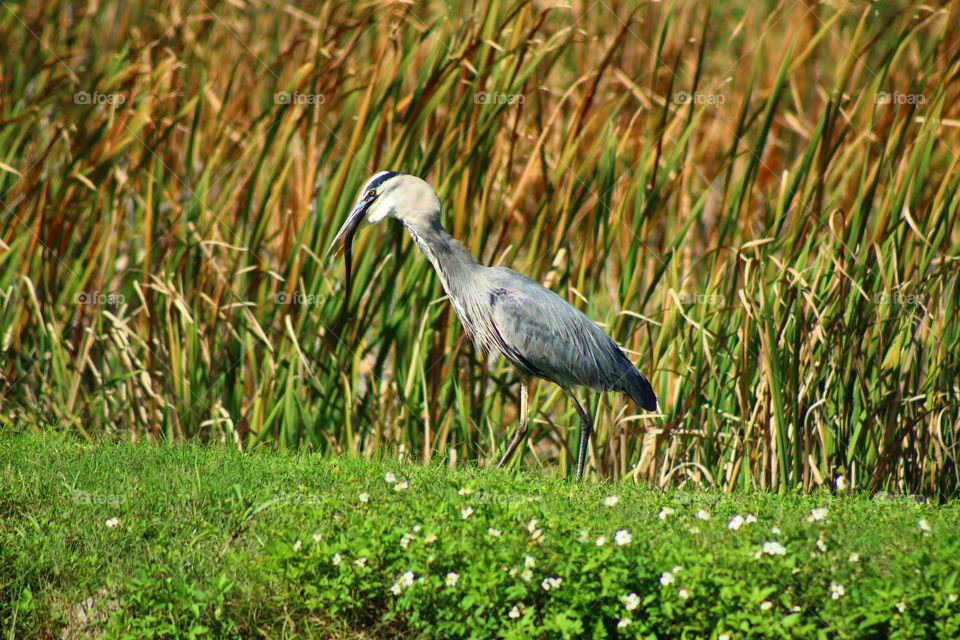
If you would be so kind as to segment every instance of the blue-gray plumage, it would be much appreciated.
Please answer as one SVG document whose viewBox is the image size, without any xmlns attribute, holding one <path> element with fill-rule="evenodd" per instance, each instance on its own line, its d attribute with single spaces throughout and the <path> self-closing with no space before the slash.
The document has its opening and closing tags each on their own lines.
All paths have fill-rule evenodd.
<svg viewBox="0 0 960 640">
<path fill-rule="evenodd" d="M 396 218 L 403 224 L 433 266 L 468 335 L 477 347 L 485 353 L 502 356 L 519 370 L 521 380 L 520 423 L 498 465 L 504 467 L 527 434 L 529 386 L 532 378 L 541 378 L 558 384 L 573 401 L 582 421 L 577 462 L 577 479 L 582 479 L 592 425 L 590 418 L 571 391 L 573 386 L 586 386 L 600 391 L 621 390 L 647 411 L 656 411 L 657 401 L 651 385 L 609 336 L 584 314 L 554 293 L 528 277 L 503 267 L 487 267 L 478 263 L 466 249 L 443 229 L 440 223 L 441 204 L 434 190 L 421 178 L 397 172 L 381 172 L 369 179 L 357 203 L 329 248 L 347 251 L 347 296 L 350 290 L 350 250 L 353 236 L 362 224 L 374 224 L 388 217 Z"/>
</svg>

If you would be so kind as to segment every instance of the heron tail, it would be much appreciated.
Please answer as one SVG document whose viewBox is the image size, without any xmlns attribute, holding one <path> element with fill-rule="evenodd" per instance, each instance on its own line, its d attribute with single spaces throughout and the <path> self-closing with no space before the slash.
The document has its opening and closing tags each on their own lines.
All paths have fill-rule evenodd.
<svg viewBox="0 0 960 640">
<path fill-rule="evenodd" d="M 633 367 L 633 374 L 625 376 L 623 391 L 627 393 L 632 399 L 644 409 L 648 411 L 657 411 L 657 399 L 650 383 L 644 375 L 637 369 Z"/>
</svg>

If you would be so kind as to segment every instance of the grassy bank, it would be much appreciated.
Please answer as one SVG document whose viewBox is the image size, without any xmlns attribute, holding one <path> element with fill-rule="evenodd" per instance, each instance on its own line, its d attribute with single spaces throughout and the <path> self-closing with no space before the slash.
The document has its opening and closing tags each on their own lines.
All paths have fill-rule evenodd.
<svg viewBox="0 0 960 640">
<path fill-rule="evenodd" d="M 587 486 L 489 471 L 269 452 L 244 454 L 225 448 L 188 445 L 81 444 L 62 436 L 0 433 L 0 615 L 3 637 L 59 638 L 112 637 L 437 637 L 721 637 L 954 638 L 960 629 L 960 577 L 954 561 L 960 551 L 957 503 L 936 507 L 900 495 L 869 499 L 859 495 L 726 496 L 705 492 L 659 492 L 623 483 Z"/>
</svg>

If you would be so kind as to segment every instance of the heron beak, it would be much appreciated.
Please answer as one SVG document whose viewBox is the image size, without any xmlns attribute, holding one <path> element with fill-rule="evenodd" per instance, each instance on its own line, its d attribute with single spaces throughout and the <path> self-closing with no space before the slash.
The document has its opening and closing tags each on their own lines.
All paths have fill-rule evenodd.
<svg viewBox="0 0 960 640">
<path fill-rule="evenodd" d="M 328 256 L 334 251 L 334 258 L 338 258 L 341 253 L 345 253 L 346 276 L 345 281 L 345 297 L 344 310 L 349 303 L 352 281 L 351 275 L 352 263 L 352 244 L 354 236 L 364 219 L 367 211 L 374 198 L 364 198 L 357 203 L 340 229 L 327 251 Z"/>
<path fill-rule="evenodd" d="M 345 249 L 349 252 L 352 242 L 353 236 L 359 228 L 373 199 L 363 199 L 357 203 L 350 213 L 347 219 L 338 232 L 327 251 L 328 256 L 335 251 L 333 257 L 337 259 Z"/>
</svg>

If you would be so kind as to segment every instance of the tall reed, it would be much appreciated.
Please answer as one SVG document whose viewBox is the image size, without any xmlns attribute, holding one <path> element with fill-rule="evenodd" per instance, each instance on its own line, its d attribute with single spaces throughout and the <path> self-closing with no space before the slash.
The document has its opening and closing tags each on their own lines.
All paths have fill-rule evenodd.
<svg viewBox="0 0 960 640">
<path fill-rule="evenodd" d="M 427 263 L 397 225 L 370 229 L 358 237 L 353 300 L 341 299 L 342 268 L 322 255 L 368 174 L 387 168 L 423 175 L 440 191 L 447 228 L 486 263 L 508 265 L 546 283 L 609 330 L 655 383 L 663 414 L 640 416 L 625 396 L 588 397 L 598 428 L 590 466 L 599 475 L 663 486 L 788 490 L 832 486 L 839 475 L 858 488 L 947 496 L 958 488 L 958 199 L 960 132 L 958 9 L 894 3 L 757 5 L 746 2 L 570 6 L 526 2 L 430 3 L 245 2 L 67 3 L 44 1 L 3 6 L 0 85 L 0 421 L 11 428 L 68 428 L 86 437 L 201 438 L 237 446 L 310 447 L 320 452 L 490 464 L 516 418 L 516 374 L 503 364 L 488 365 L 470 346 Z M 568 471 L 579 420 L 557 387 L 541 383 L 533 389 L 534 424 L 525 463 L 529 470 Z"/>
</svg>

